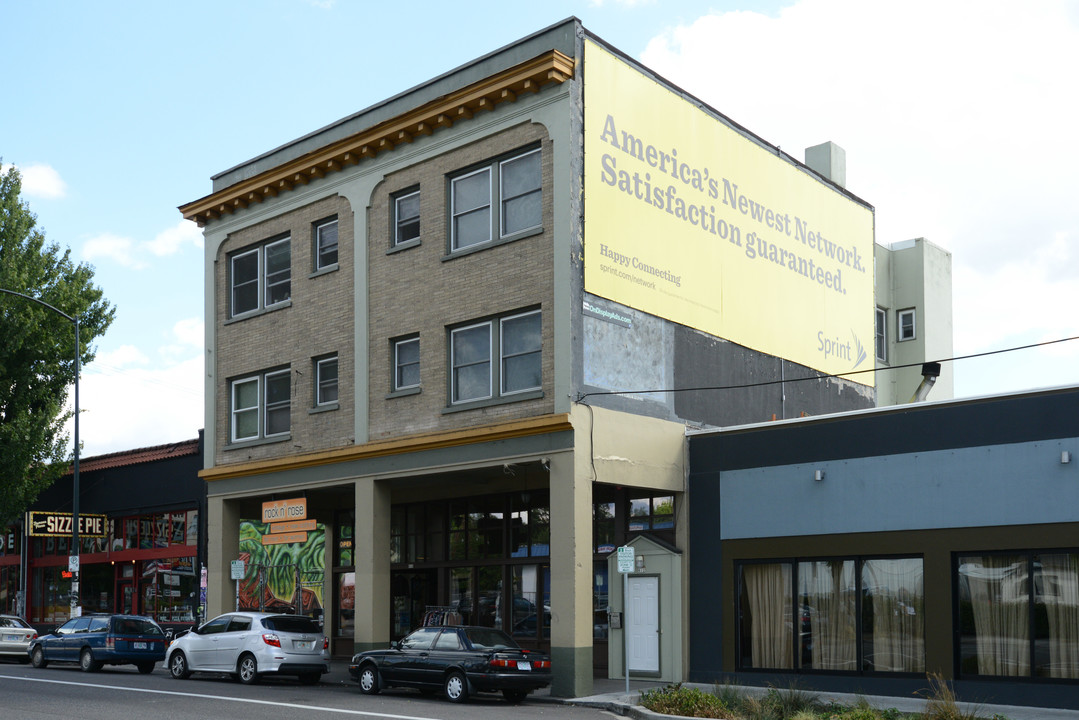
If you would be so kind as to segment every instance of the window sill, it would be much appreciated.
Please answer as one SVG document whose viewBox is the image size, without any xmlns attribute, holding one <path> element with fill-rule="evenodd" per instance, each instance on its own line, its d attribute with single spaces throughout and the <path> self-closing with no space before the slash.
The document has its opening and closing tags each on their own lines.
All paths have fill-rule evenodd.
<svg viewBox="0 0 1079 720">
<path fill-rule="evenodd" d="M 290 299 L 265 308 L 262 308 L 239 315 L 231 317 L 225 320 L 223 324 L 228 325 L 246 320 L 290 307 L 292 303 Z"/>
<path fill-rule="evenodd" d="M 291 439 L 291 432 L 280 435 L 276 435 L 268 438 L 260 438 L 229 443 L 225 445 L 224 451 L 239 450 L 254 447 L 273 444 L 290 441 Z"/>
<path fill-rule="evenodd" d="M 334 402 L 332 403 L 328 403 L 307 409 L 309 415 L 338 410 L 339 408 L 339 403 Z"/>
<path fill-rule="evenodd" d="M 542 234 L 545 229 L 541 226 L 521 231 L 512 235 L 504 237 L 494 240 L 474 245 L 458 250 L 453 250 L 440 259 L 444 262 L 503 245 L 508 244 L 530 237 Z"/>
<path fill-rule="evenodd" d="M 541 390 L 523 391 L 523 392 L 489 398 L 453 405 L 443 408 L 442 415 L 489 407 L 498 406 L 517 402 L 544 398 L 544 392 Z"/>
<path fill-rule="evenodd" d="M 416 387 L 406 388 L 388 393 L 385 397 L 386 400 L 409 396 L 421 394 L 422 388 L 418 386 Z"/>
<path fill-rule="evenodd" d="M 406 241 L 395 245 L 387 250 L 385 254 L 390 255 L 422 245 L 422 241 L 419 237 L 415 239 Z"/>
<path fill-rule="evenodd" d="M 334 263 L 325 267 L 317 269 L 308 275 L 308 279 L 319 277 L 337 271 L 339 267 L 338 263 Z"/>
</svg>

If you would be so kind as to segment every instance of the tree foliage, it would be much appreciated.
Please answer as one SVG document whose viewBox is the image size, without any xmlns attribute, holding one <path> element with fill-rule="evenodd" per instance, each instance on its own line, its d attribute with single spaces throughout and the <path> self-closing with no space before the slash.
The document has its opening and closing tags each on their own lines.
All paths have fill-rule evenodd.
<svg viewBox="0 0 1079 720">
<path fill-rule="evenodd" d="M 75 324 L 57 312 L 27 298 L 0 292 L 0 529 L 19 516 L 39 494 L 68 469 L 68 440 L 63 427 L 72 414 L 64 406 L 75 376 Z M 21 200 L 21 175 L 13 166 L 0 174 L 0 288 L 34 298 L 79 321 L 79 357 L 83 365 L 95 358 L 91 343 L 103 334 L 112 321 L 116 310 L 103 298 L 102 290 L 93 285 L 93 270 L 89 265 L 72 263 L 69 251 L 47 242 L 27 204 Z"/>
</svg>

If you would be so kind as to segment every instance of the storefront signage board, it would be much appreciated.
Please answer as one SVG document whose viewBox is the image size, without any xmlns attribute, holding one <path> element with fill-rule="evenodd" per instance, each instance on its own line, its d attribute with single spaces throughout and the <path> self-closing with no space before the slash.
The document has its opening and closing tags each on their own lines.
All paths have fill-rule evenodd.
<svg viewBox="0 0 1079 720">
<path fill-rule="evenodd" d="M 280 533 L 263 535 L 261 541 L 263 545 L 271 545 L 293 543 L 305 543 L 308 537 L 307 532 L 294 532 L 290 533 Z"/>
<path fill-rule="evenodd" d="M 306 498 L 301 497 L 290 499 L 269 501 L 262 504 L 262 522 L 269 523 L 304 520 L 307 518 L 307 511 Z"/>
<path fill-rule="evenodd" d="M 29 511 L 28 535 L 33 536 L 71 537 L 73 528 L 73 515 L 69 513 L 63 513 L 39 511 Z M 79 535 L 83 538 L 105 538 L 108 534 L 108 524 L 106 515 L 94 514 L 79 514 Z"/>
<path fill-rule="evenodd" d="M 309 520 L 283 522 L 277 522 L 270 524 L 270 531 L 272 534 L 283 533 L 292 533 L 304 531 L 312 531 L 316 529 L 317 520 L 311 519 Z"/>
</svg>

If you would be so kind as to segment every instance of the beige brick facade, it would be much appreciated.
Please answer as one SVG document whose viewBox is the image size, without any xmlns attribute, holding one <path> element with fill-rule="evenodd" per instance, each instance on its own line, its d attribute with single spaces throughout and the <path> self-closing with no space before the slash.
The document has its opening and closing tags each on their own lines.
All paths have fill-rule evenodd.
<svg viewBox="0 0 1079 720">
<path fill-rule="evenodd" d="M 354 262 L 353 243 L 354 232 L 353 213 L 347 200 L 335 195 L 230 234 L 220 248 L 215 263 L 217 350 L 214 357 L 217 386 L 216 420 L 219 431 L 214 438 L 216 465 L 274 458 L 344 446 L 354 443 L 353 338 L 354 299 L 352 283 Z M 239 251 L 288 235 L 291 239 L 291 301 L 284 306 L 237 320 L 229 320 L 229 258 Z M 290 368 L 291 428 L 288 437 L 230 445 L 230 382 L 235 379 L 282 368 Z M 338 354 L 339 398 L 338 409 L 315 412 L 315 357 Z M 315 272 L 314 225 L 333 216 L 337 216 L 339 242 L 337 270 Z"/>
<path fill-rule="evenodd" d="M 389 175 L 375 191 L 368 217 L 370 326 L 370 439 L 377 440 L 417 433 L 465 428 L 553 412 L 553 278 L 552 145 L 542 125 L 523 124 Z M 468 410 L 448 412 L 448 327 L 516 311 L 540 309 L 542 314 L 542 398 L 494 403 Z M 449 174 L 537 145 L 542 149 L 542 232 L 454 257 L 448 257 Z M 419 335 L 421 392 L 402 396 L 391 396 L 393 377 L 392 339 L 408 335 Z M 392 251 L 393 197 L 409 188 L 420 190 L 420 244 Z"/>
</svg>

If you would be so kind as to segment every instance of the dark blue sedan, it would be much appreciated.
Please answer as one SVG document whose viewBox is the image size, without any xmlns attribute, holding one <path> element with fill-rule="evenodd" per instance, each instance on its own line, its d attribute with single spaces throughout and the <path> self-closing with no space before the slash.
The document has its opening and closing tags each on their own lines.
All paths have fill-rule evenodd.
<svg viewBox="0 0 1079 720">
<path fill-rule="evenodd" d="M 164 659 L 166 647 L 165 634 L 155 621 L 148 617 L 133 615 L 87 615 L 71 619 L 50 633 L 39 637 L 32 641 L 28 649 L 31 663 L 36 668 L 45 668 L 51 661 L 78 663 L 84 672 L 95 672 L 105 665 L 134 664 L 143 675 L 152 672 L 156 663 Z"/>
</svg>

